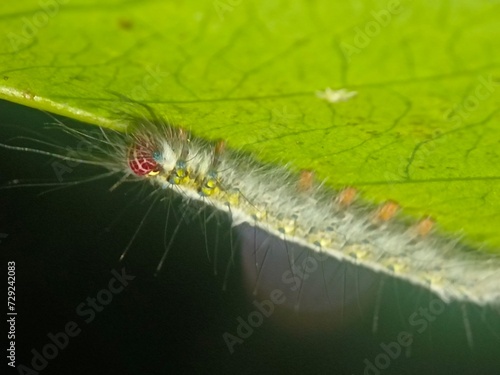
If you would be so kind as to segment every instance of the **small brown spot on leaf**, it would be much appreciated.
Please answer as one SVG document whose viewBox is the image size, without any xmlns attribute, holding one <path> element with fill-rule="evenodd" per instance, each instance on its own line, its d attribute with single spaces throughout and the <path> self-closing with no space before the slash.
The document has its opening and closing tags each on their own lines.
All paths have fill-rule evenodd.
<svg viewBox="0 0 500 375">
<path fill-rule="evenodd" d="M 134 26 L 133 20 L 122 18 L 118 20 L 118 24 L 121 29 L 125 30 L 129 30 L 133 28 Z"/>
</svg>

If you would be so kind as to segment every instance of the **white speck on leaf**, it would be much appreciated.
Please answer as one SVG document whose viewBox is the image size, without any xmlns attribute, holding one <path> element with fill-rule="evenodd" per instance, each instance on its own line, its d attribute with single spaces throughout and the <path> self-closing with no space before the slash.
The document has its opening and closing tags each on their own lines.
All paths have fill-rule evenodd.
<svg viewBox="0 0 500 375">
<path fill-rule="evenodd" d="M 345 89 L 333 90 L 329 87 L 322 91 L 317 91 L 316 96 L 321 99 L 325 100 L 331 103 L 335 103 L 347 101 L 357 95 L 357 91 L 349 91 Z"/>
</svg>

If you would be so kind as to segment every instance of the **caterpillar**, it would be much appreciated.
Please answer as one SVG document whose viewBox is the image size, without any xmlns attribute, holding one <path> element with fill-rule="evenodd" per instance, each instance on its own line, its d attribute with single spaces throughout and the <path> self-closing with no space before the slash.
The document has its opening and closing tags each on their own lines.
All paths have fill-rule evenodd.
<svg viewBox="0 0 500 375">
<path fill-rule="evenodd" d="M 103 148 L 98 151 L 112 158 L 103 165 L 111 171 L 123 171 L 126 178 L 144 179 L 162 189 L 170 189 L 191 200 L 196 200 L 230 214 L 234 226 L 245 222 L 263 229 L 277 236 L 331 256 L 430 288 L 445 301 L 460 300 L 473 302 L 482 305 L 499 303 L 500 264 L 498 260 L 487 258 L 460 243 L 458 239 L 432 233 L 433 221 L 428 216 L 412 226 L 395 219 L 399 208 L 396 202 L 389 201 L 377 207 L 355 202 L 353 188 L 334 191 L 314 182 L 310 170 L 296 176 L 281 167 L 262 165 L 248 156 L 228 149 L 223 141 L 209 142 L 192 136 L 188 131 L 157 119 L 133 119 L 130 132 L 124 135 L 114 132 L 105 135 L 105 146 L 112 145 L 111 151 Z"/>
<path fill-rule="evenodd" d="M 356 189 L 349 187 L 336 191 L 315 182 L 312 171 L 305 171 L 296 176 L 283 167 L 260 164 L 248 155 L 229 149 L 223 141 L 212 142 L 195 137 L 188 130 L 173 125 L 155 115 L 153 119 L 145 117 L 126 117 L 126 133 L 101 128 L 102 137 L 88 136 L 82 138 L 82 149 L 91 150 L 77 157 L 58 155 L 63 160 L 102 166 L 111 174 L 122 175 L 119 180 L 145 180 L 162 190 L 172 190 L 188 200 L 195 200 L 229 214 L 234 227 L 244 222 L 260 228 L 279 237 L 333 257 L 429 288 L 446 302 L 455 300 L 473 302 L 479 305 L 496 304 L 500 303 L 500 260 L 489 257 L 471 249 L 452 236 L 446 236 L 434 231 L 435 222 L 428 216 L 415 224 L 397 218 L 400 208 L 396 202 L 390 201 L 376 207 L 356 199 Z M 1 144 L 6 149 L 48 154 L 44 151 Z"/>
<path fill-rule="evenodd" d="M 362 268 L 391 279 L 398 279 L 433 293 L 446 303 L 471 304 L 484 307 L 497 307 L 499 300 L 500 263 L 496 259 L 474 251 L 454 237 L 440 233 L 432 219 L 425 216 L 420 222 L 411 222 L 401 214 L 402 208 L 393 200 L 378 206 L 364 202 L 355 188 L 350 187 L 334 190 L 315 180 L 313 171 L 305 170 L 297 175 L 280 166 L 263 164 L 251 156 L 233 149 L 222 140 L 207 140 L 194 136 L 189 130 L 152 114 L 143 116 L 123 116 L 124 133 L 103 128 L 83 134 L 60 124 L 63 130 L 81 141 L 81 149 L 68 155 L 60 151 L 47 151 L 4 143 L 0 146 L 10 152 L 17 151 L 38 153 L 56 157 L 61 161 L 94 165 L 108 170 L 100 176 L 116 176 L 117 182 L 111 189 L 129 181 L 142 181 L 154 186 L 155 193 L 172 192 L 190 205 L 207 206 L 227 215 L 234 227 L 253 228 L 292 246 L 297 246 L 319 256 L 332 258 L 356 268 Z M 260 267 L 266 266 L 266 251 L 258 253 Z M 166 252 L 157 266 L 156 272 L 160 272 L 166 259 Z M 290 265 L 290 278 L 295 279 L 294 266 Z M 64 164 L 58 167 L 58 173 L 64 173 Z M 18 187 L 19 183 L 7 186 Z"/>
</svg>

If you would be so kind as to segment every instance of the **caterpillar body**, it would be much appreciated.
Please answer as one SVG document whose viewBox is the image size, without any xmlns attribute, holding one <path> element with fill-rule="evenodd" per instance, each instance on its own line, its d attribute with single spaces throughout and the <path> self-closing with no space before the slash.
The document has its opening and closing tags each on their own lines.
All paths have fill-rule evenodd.
<svg viewBox="0 0 500 375">
<path fill-rule="evenodd" d="M 115 163 L 128 175 L 146 180 L 162 189 L 172 189 L 188 199 L 197 200 L 230 214 L 234 226 L 245 223 L 258 227 L 279 237 L 333 257 L 429 288 L 445 301 L 466 301 L 481 305 L 498 304 L 500 300 L 500 261 L 472 251 L 455 238 L 434 233 L 432 218 L 423 218 L 419 223 L 409 224 L 396 218 L 400 206 L 390 200 L 378 208 L 356 201 L 353 187 L 335 191 L 314 182 L 310 170 L 296 176 L 281 167 L 262 165 L 248 156 L 228 149 L 222 141 L 210 142 L 194 137 L 187 131 L 164 122 L 152 122 L 144 120 L 136 123 L 132 132 L 126 135 L 113 134 L 121 140 L 110 142 L 116 146 L 112 154 L 117 156 Z"/>
<path fill-rule="evenodd" d="M 432 291 L 445 301 L 460 301 L 483 305 L 497 306 L 500 302 L 500 260 L 472 250 L 460 242 L 458 238 L 437 233 L 433 219 L 427 217 L 414 224 L 398 216 L 400 208 L 396 202 L 389 201 L 377 207 L 360 201 L 354 188 L 348 187 L 336 191 L 316 182 L 312 171 L 304 171 L 297 176 L 282 167 L 261 164 L 250 156 L 228 148 L 224 141 L 211 142 L 191 135 L 187 130 L 173 125 L 157 116 L 153 118 L 131 116 L 126 118 L 126 133 L 101 128 L 101 136 L 80 136 L 86 153 L 79 152 L 76 157 L 60 155 L 61 159 L 102 166 L 108 169 L 110 174 L 123 175 L 118 183 L 130 179 L 145 180 L 159 188 L 172 190 L 188 200 L 194 200 L 229 214 L 234 226 L 247 223 L 285 240 L 337 259 L 409 282 Z M 42 151 L 3 144 L 4 148 L 46 153 Z M 65 126 L 67 132 L 73 131 Z"/>
</svg>

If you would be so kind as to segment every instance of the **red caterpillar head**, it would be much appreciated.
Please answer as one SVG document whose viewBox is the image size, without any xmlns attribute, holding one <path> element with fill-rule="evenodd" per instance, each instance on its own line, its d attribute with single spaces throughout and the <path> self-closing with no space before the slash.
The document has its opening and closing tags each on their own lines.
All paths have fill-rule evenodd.
<svg viewBox="0 0 500 375">
<path fill-rule="evenodd" d="M 155 147 L 151 143 L 147 141 L 138 141 L 131 146 L 129 150 L 128 160 L 128 164 L 131 170 L 135 175 L 140 176 L 152 176 L 158 174 L 161 168 L 161 167 L 157 160 L 159 159 L 159 152 L 155 151 Z"/>
</svg>

